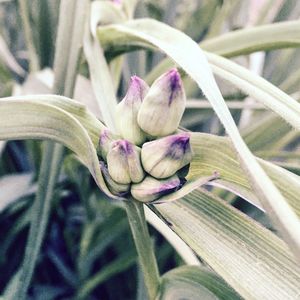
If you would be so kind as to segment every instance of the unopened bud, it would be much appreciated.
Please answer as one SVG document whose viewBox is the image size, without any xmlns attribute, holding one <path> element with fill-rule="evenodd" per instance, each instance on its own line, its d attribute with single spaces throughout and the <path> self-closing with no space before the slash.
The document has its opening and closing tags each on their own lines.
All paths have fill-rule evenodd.
<svg viewBox="0 0 300 300">
<path fill-rule="evenodd" d="M 141 182 L 137 184 L 132 184 L 131 189 L 131 193 L 134 198 L 142 202 L 150 202 L 155 200 L 163 196 L 176 191 L 181 188 L 182 184 L 181 180 L 179 179 L 177 175 L 171 177 L 166 179 L 158 179 L 148 176 Z"/>
<path fill-rule="evenodd" d="M 143 100 L 149 88 L 147 84 L 143 80 L 136 76 L 132 76 L 131 79 L 130 85 L 126 95 L 122 101 L 117 105 L 116 113 L 119 130 L 123 138 L 137 145 L 142 144 L 146 139 L 146 135 L 139 126 L 137 122 L 137 116 Z"/>
<path fill-rule="evenodd" d="M 99 144 L 98 151 L 101 157 L 105 160 L 110 149 L 111 145 L 114 141 L 114 136 L 108 129 L 104 129 L 101 133 L 99 139 Z"/>
<path fill-rule="evenodd" d="M 190 136 L 187 132 L 169 136 L 160 139 L 145 143 L 142 148 L 141 156 L 142 160 L 142 164 L 146 172 L 154 177 L 159 178 L 166 178 L 171 176 L 177 172 L 177 171 L 190 163 L 192 159 L 192 150 L 190 144 Z"/>
<path fill-rule="evenodd" d="M 144 172 L 141 163 L 140 154 L 142 149 L 125 140 L 117 140 L 112 144 L 111 148 L 108 153 L 107 158 L 108 169 L 109 173 L 113 180 L 119 183 L 124 184 L 128 184 L 132 182 L 139 183 L 144 177 Z"/>
<path fill-rule="evenodd" d="M 152 85 L 149 90 L 142 104 L 138 114 L 138 123 L 141 129 L 152 136 L 165 136 L 174 133 L 178 127 L 184 111 L 186 102 L 186 98 L 179 73 L 178 73 L 177 69 L 173 69 L 158 78 Z"/>
<path fill-rule="evenodd" d="M 101 161 L 100 164 L 100 168 L 104 179 L 108 187 L 112 194 L 119 196 L 124 196 L 129 192 L 130 186 L 129 184 L 121 184 L 114 181 L 111 177 L 108 171 L 107 167 L 104 162 Z"/>
</svg>

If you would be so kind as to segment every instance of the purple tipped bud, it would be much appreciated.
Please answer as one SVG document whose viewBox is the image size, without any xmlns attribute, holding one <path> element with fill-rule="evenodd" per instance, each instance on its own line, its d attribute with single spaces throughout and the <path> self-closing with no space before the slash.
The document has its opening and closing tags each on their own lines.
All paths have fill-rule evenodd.
<svg viewBox="0 0 300 300">
<path fill-rule="evenodd" d="M 141 164 L 140 155 L 141 151 L 140 148 L 125 140 L 118 140 L 113 143 L 109 152 L 108 153 L 107 158 L 108 170 L 110 175 L 112 179 L 118 183 L 124 184 L 128 184 L 132 182 L 139 183 L 144 177 L 144 172 Z"/>
<path fill-rule="evenodd" d="M 146 172 L 154 177 L 159 178 L 166 178 L 171 176 L 177 172 L 177 171 L 191 162 L 192 158 L 192 150 L 190 144 L 190 137 L 189 133 L 182 133 L 173 135 L 158 139 L 144 144 L 142 148 L 142 152 L 141 154 L 142 160 L 142 164 Z"/>
<path fill-rule="evenodd" d="M 104 129 L 101 133 L 99 139 L 99 144 L 98 151 L 101 157 L 105 160 L 110 149 L 111 145 L 114 141 L 115 140 L 115 136 L 107 129 Z"/>
<path fill-rule="evenodd" d="M 114 181 L 111 177 L 108 171 L 107 167 L 104 162 L 101 161 L 100 164 L 100 168 L 104 179 L 108 187 L 112 194 L 119 196 L 124 196 L 129 192 L 130 186 L 129 184 L 121 184 Z"/>
<path fill-rule="evenodd" d="M 146 136 L 139 126 L 137 122 L 137 116 L 143 100 L 145 96 L 149 89 L 148 85 L 141 79 L 136 76 L 132 76 L 130 83 L 129 88 L 126 95 L 122 101 L 118 104 L 116 113 L 119 131 L 123 138 L 137 145 L 141 144 L 146 140 Z"/>
<path fill-rule="evenodd" d="M 186 102 L 186 98 L 179 72 L 175 69 L 171 69 L 171 70 L 159 77 L 151 86 L 143 102 L 138 115 L 138 123 L 142 130 L 152 136 L 165 136 L 174 133 L 178 127 L 184 111 Z"/>
<path fill-rule="evenodd" d="M 114 4 L 121 5 L 122 4 L 122 0 L 111 0 Z"/>
<path fill-rule="evenodd" d="M 131 193 L 134 198 L 142 202 L 150 202 L 156 200 L 161 197 L 172 192 L 174 192 L 181 188 L 182 184 L 181 180 L 179 179 L 177 175 L 171 177 L 166 179 L 158 179 L 148 176 L 141 182 L 137 184 L 132 184 L 131 189 Z"/>
</svg>

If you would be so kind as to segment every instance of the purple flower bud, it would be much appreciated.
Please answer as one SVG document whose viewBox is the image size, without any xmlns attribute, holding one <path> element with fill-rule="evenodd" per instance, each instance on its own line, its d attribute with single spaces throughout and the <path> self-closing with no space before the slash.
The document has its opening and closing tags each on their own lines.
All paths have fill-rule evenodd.
<svg viewBox="0 0 300 300">
<path fill-rule="evenodd" d="M 191 162 L 192 158 L 192 150 L 190 144 L 190 137 L 189 133 L 181 133 L 179 134 L 173 135 L 158 139 L 144 144 L 142 148 L 141 159 L 142 157 L 142 164 L 146 172 L 154 177 L 159 178 L 166 178 L 171 176 L 177 172 L 177 171 Z"/>
<path fill-rule="evenodd" d="M 104 129 L 101 133 L 99 138 L 99 142 L 97 150 L 98 154 L 106 161 L 107 155 L 110 149 L 112 144 L 116 139 L 117 138 L 110 130 L 106 129 Z"/>
<path fill-rule="evenodd" d="M 129 192 L 130 186 L 129 184 L 121 184 L 114 181 L 111 177 L 108 171 L 107 167 L 104 162 L 101 161 L 100 164 L 100 168 L 104 179 L 108 187 L 112 194 L 119 196 L 124 196 Z"/>
<path fill-rule="evenodd" d="M 122 0 L 111 0 L 114 4 L 121 5 L 122 4 Z"/>
<path fill-rule="evenodd" d="M 181 188 L 182 184 L 181 180 L 179 179 L 177 175 L 175 175 L 166 179 L 158 179 L 148 176 L 141 182 L 136 184 L 132 184 L 131 189 L 131 194 L 135 199 L 145 203 L 150 202 L 156 200 L 161 197 L 172 192 L 174 192 Z"/>
<path fill-rule="evenodd" d="M 179 72 L 175 69 L 171 69 L 171 70 L 159 77 L 151 86 L 142 104 L 138 114 L 138 123 L 142 130 L 152 136 L 165 136 L 174 133 L 178 127 L 184 111 L 186 102 L 186 98 Z"/>
<path fill-rule="evenodd" d="M 139 183 L 144 177 L 144 172 L 141 163 L 140 157 L 141 149 L 126 140 L 117 140 L 112 144 L 111 148 L 108 153 L 107 158 L 108 170 L 110 175 L 112 179 L 118 183 L 124 184 L 128 184 L 132 182 Z"/>
<path fill-rule="evenodd" d="M 122 101 L 118 104 L 116 112 L 118 127 L 119 131 L 123 138 L 137 145 L 142 144 L 146 140 L 146 136 L 139 126 L 137 122 L 137 116 L 143 100 L 149 88 L 147 84 L 143 80 L 136 76 L 132 76 L 130 83 L 129 88 L 126 95 Z"/>
</svg>

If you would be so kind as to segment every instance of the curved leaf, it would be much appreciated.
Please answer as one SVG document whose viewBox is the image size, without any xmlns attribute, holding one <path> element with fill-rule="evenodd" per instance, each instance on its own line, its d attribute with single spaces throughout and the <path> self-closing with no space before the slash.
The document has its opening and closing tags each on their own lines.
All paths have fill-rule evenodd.
<svg viewBox="0 0 300 300">
<path fill-rule="evenodd" d="M 227 138 L 201 133 L 192 133 L 192 145 L 195 155 L 191 164 L 189 173 L 187 177 L 188 182 L 191 180 L 195 180 L 200 176 L 208 176 L 216 171 L 220 174 L 219 178 L 211 182 L 212 185 L 218 185 L 226 189 L 232 190 L 235 194 L 239 195 L 248 200 L 256 205 L 260 206 L 259 199 L 253 190 L 247 176 L 243 171 L 236 153 L 230 142 Z M 300 217 L 300 177 L 275 165 L 260 159 L 258 161 L 277 187 L 285 197 L 298 216 Z"/>
<path fill-rule="evenodd" d="M 204 54 L 196 43 L 183 33 L 172 28 L 162 23 L 153 20 L 142 19 L 134 21 L 130 21 L 125 23 L 107 26 L 98 29 L 98 34 L 103 46 L 117 48 L 118 44 L 126 47 L 130 44 L 142 45 L 146 47 L 156 47 L 162 50 L 171 58 L 189 75 L 195 80 L 212 105 L 215 111 L 230 137 L 237 152 L 241 160 L 243 167 L 247 173 L 250 181 L 259 199 L 273 222 L 278 228 L 284 238 L 289 244 L 295 255 L 300 260 L 300 227 L 299 219 L 287 203 L 284 198 L 258 163 L 241 137 L 227 106 L 215 81 L 208 63 Z"/>
<path fill-rule="evenodd" d="M 193 300 L 212 299 L 232 300 L 241 299 L 222 279 L 212 272 L 202 267 L 190 266 L 183 266 L 172 270 L 162 276 L 162 281 L 160 287 L 160 292 L 157 299 L 164 300 L 172 300 L 189 299 Z"/>
<path fill-rule="evenodd" d="M 300 21 L 296 20 L 297 21 L 289 21 L 250 27 L 226 33 L 220 36 L 201 42 L 200 45 L 203 49 L 227 57 L 249 54 L 258 51 L 264 51 L 283 48 L 294 47 L 300 47 Z"/>
<path fill-rule="evenodd" d="M 105 193 L 114 198 L 106 186 L 99 167 L 99 163 L 95 147 L 87 131 L 76 118 L 59 107 L 66 108 L 73 112 L 79 119 L 84 118 L 90 120 L 83 115 L 88 114 L 82 105 L 72 103 L 74 102 L 63 97 L 48 96 L 38 97 L 40 96 L 32 96 L 32 102 L 30 96 L 22 97 L 13 97 L 0 99 L 0 140 L 27 139 L 47 139 L 55 141 L 64 145 L 76 153 L 84 164 L 88 167 L 92 175 L 99 186 Z M 99 136 L 104 127 L 98 120 L 98 127 L 92 130 L 93 134 L 96 134 L 95 131 L 99 130 L 97 135 Z M 37 100 L 43 100 L 43 97 L 47 98 L 49 102 L 58 106 L 47 104 Z M 91 124 L 88 120 L 86 124 L 89 128 Z"/>
<path fill-rule="evenodd" d="M 277 300 L 286 299 L 298 299 L 300 288 L 300 268 L 285 243 L 270 231 L 215 196 L 205 191 L 198 190 L 191 193 L 182 199 L 174 202 L 155 205 L 155 207 L 173 230 L 232 287 L 245 299 Z"/>
<path fill-rule="evenodd" d="M 268 50 L 300 46 L 300 22 L 298 21 L 293 21 L 281 22 L 270 24 L 246 28 L 225 33 L 220 36 L 205 40 L 199 44 L 202 49 L 226 57 L 236 57 L 234 56 L 249 54 L 258 51 L 268 51 Z M 152 83 L 158 76 L 173 65 L 172 61 L 169 59 L 164 59 L 161 63 L 156 66 L 146 78 Z"/>
<path fill-rule="evenodd" d="M 189 171 L 186 177 L 187 182 L 182 189 L 172 194 L 160 198 L 160 202 L 172 201 L 181 198 L 199 186 L 205 184 L 216 185 L 232 191 L 261 208 L 261 205 L 247 177 L 242 170 L 238 157 L 228 138 L 220 137 L 213 135 L 201 133 L 191 133 L 191 141 L 194 154 L 193 160 L 190 166 Z M 28 102 L 32 102 L 43 110 L 43 105 L 54 106 L 70 114 L 78 120 L 86 130 L 92 141 L 94 147 L 97 147 L 100 132 L 106 127 L 90 113 L 83 104 L 62 96 L 48 95 L 34 95 L 6 98 L 1 98 L 0 104 L 4 101 L 15 102 L 16 108 L 19 103 Z M 288 201 L 298 215 L 300 217 L 300 178 L 292 173 L 263 160 L 259 160 L 261 164 Z M 80 157 L 84 157 L 85 154 L 75 153 Z M 218 172 L 218 178 L 213 174 Z M 41 124 L 46 121 L 40 120 Z M 46 112 L 42 112 L 46 117 Z M 67 146 L 64 138 L 64 144 Z M 74 143 L 73 139 L 70 143 Z M 84 149 L 85 153 L 88 150 Z M 31 119 L 29 115 L 28 119 Z"/>
<path fill-rule="evenodd" d="M 300 104 L 288 95 L 266 80 L 243 67 L 229 60 L 207 52 L 206 55 L 214 73 L 227 81 L 231 82 L 241 90 L 263 104 L 285 120 L 296 129 L 300 130 Z"/>
</svg>

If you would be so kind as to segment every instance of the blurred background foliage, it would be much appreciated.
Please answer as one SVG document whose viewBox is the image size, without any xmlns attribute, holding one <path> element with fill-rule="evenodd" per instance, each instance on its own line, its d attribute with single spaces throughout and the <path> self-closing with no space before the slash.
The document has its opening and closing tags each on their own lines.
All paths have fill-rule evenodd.
<svg viewBox="0 0 300 300">
<path fill-rule="evenodd" d="M 68 152 L 63 164 L 63 169 L 56 187 L 45 237 L 29 292 L 29 299 L 47 300 L 54 299 L 145 299 L 143 280 L 137 262 L 136 252 L 125 213 L 118 203 L 107 198 L 97 187 L 86 168 L 80 165 L 74 156 Z M 52 70 L 60 0 L 37 0 L 27 1 L 1 0 L 0 5 L 0 97 L 22 94 L 49 93 L 53 75 Z M 267 0 L 261 1 L 241 0 L 145 0 L 138 3 L 134 17 L 148 17 L 157 19 L 183 31 L 198 42 L 235 30 L 263 24 L 298 19 L 300 14 L 300 2 L 296 0 Z M 22 262 L 31 215 L 37 177 L 41 159 L 42 144 L 37 141 L 0 141 L 0 283 L 0 294 L 4 292 Z M 222 92 L 247 144 L 255 154 L 286 168 L 300 175 L 300 145 L 299 132 L 294 131 L 279 117 L 265 109 L 235 87 L 218 78 Z M 299 49 L 282 49 L 233 58 L 236 62 L 259 74 L 295 98 L 299 99 L 300 60 Z M 189 102 L 181 125 L 187 129 L 223 135 L 224 130 L 207 101 L 193 83 L 186 79 L 185 84 Z M 121 78 L 117 91 L 119 99 L 125 94 L 130 76 L 134 73 L 143 78 L 164 58 L 162 54 L 145 51 L 138 51 L 124 55 Z M 161 273 L 183 264 L 182 259 L 157 231 L 150 228 Z M 213 192 L 253 218 L 273 230 L 265 214 L 254 206 L 231 193 L 214 187 Z M 101 116 L 93 105 L 94 97 L 89 80 L 86 62 L 82 56 L 80 67 L 80 77 L 77 81 L 75 98 L 85 102 L 96 115 Z M 35 51 L 28 51 L 26 45 L 31 45 Z"/>
</svg>

